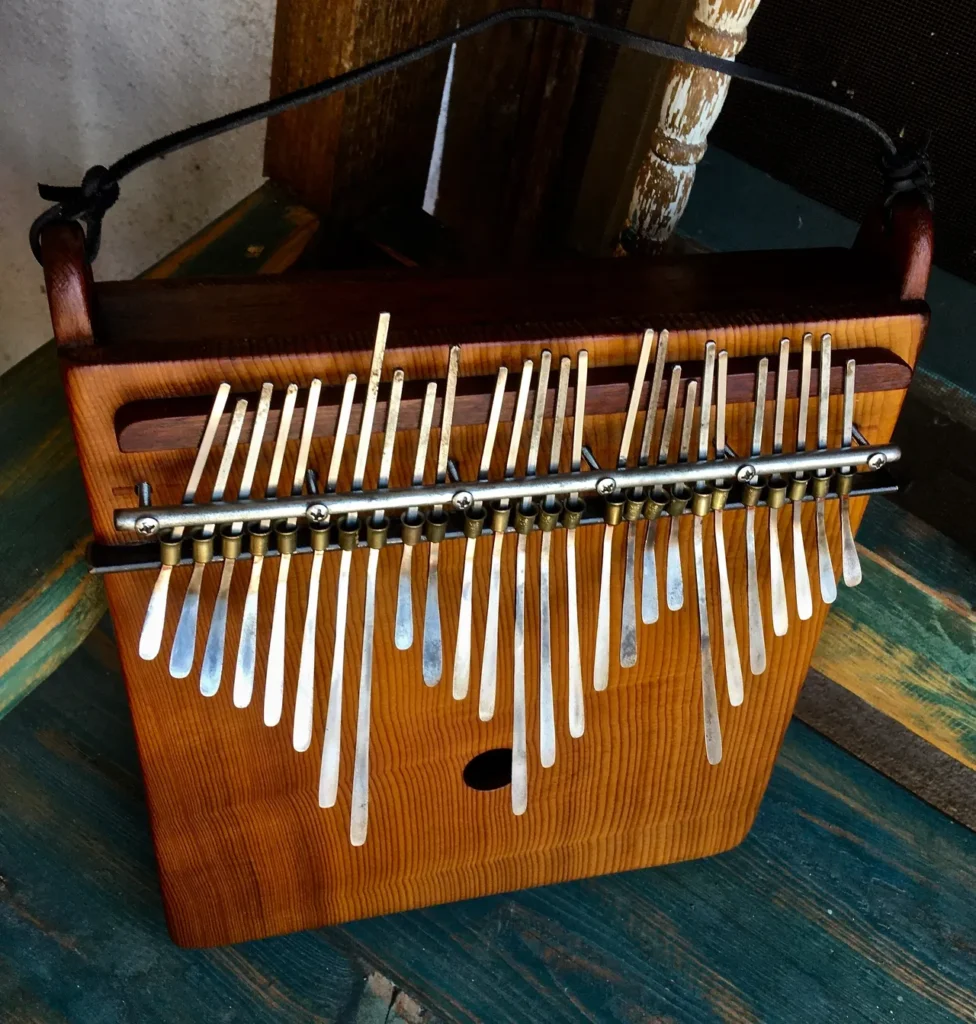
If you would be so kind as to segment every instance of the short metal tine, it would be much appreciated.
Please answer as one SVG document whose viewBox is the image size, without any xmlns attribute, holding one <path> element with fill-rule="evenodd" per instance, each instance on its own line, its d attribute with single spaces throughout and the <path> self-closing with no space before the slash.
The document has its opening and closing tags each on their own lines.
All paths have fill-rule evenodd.
<svg viewBox="0 0 976 1024">
<path fill-rule="evenodd" d="M 443 672 L 441 623 L 439 603 L 439 543 L 433 541 L 427 544 L 429 556 L 424 621 L 422 661 L 424 683 L 429 686 L 436 685 L 440 680 Z M 442 415 L 435 483 L 443 483 L 447 478 L 447 472 L 454 403 L 459 369 L 460 347 L 454 346 L 450 351 L 448 371 Z M 431 514 L 435 516 L 442 514 L 442 507 L 438 505 L 433 507 Z"/>
<path fill-rule="evenodd" d="M 766 653 L 761 605 L 759 591 L 755 531 L 756 507 L 750 504 L 746 510 L 747 599 L 751 672 L 756 676 L 766 671 Z M 768 358 L 764 357 L 759 361 L 751 449 L 751 455 L 756 456 L 761 455 L 768 372 Z"/>
<path fill-rule="evenodd" d="M 362 649 L 350 825 L 350 841 L 353 846 L 363 845 L 367 836 L 369 787 L 369 753 L 375 614 L 376 582 L 380 549 L 371 542 L 368 549 Z M 394 374 L 388 406 L 377 488 L 383 490 L 388 489 L 404 378 L 403 370 L 397 369 Z M 384 510 L 380 509 L 373 514 L 372 527 L 381 528 L 383 538 L 388 527 Z"/>
<path fill-rule="evenodd" d="M 846 585 L 853 588 L 862 582 L 862 572 L 851 525 L 849 495 L 842 489 L 839 496 L 841 525 L 843 578 Z M 849 359 L 845 368 L 842 437 L 842 448 L 852 448 L 853 413 L 855 386 L 855 359 Z M 853 471 L 850 465 L 841 468 L 841 474 L 849 474 Z"/>
<path fill-rule="evenodd" d="M 333 654 L 319 782 L 318 804 L 324 808 L 333 807 L 337 801 L 341 747 L 341 722 L 346 622 L 352 555 L 355 543 L 354 539 L 352 545 L 341 549 L 337 586 L 336 613 Z M 391 316 L 383 312 L 379 317 L 362 411 L 352 483 L 352 491 L 362 490 Z M 349 516 L 338 527 L 354 538 L 358 536 L 359 523 L 357 517 Z"/>
<path fill-rule="evenodd" d="M 296 751 L 304 751 L 310 748 L 313 730 L 314 694 L 317 619 L 320 585 L 329 525 L 327 521 L 312 527 L 313 545 L 308 594 L 302 639 L 293 727 L 293 746 Z M 336 491 L 355 394 L 357 379 L 355 374 L 349 374 L 346 379 L 337 420 L 335 436 L 324 490 L 328 494 Z M 318 487 L 309 487 L 309 493 L 318 493 Z M 325 534 L 320 536 L 314 532 L 316 528 Z"/>
<path fill-rule="evenodd" d="M 785 579 L 783 570 L 778 521 L 778 509 L 772 502 L 772 489 L 779 486 L 785 489 L 786 480 L 774 477 L 770 481 L 771 488 L 768 506 L 768 523 L 772 624 L 774 636 L 786 636 L 789 626 Z M 780 343 L 776 382 L 776 396 L 774 410 L 773 454 L 781 454 L 783 449 L 786 397 L 790 345 L 789 338 L 783 338 Z"/>
<path fill-rule="evenodd" d="M 821 597 L 825 603 L 830 604 L 834 602 L 837 596 L 836 583 L 826 531 L 825 515 L 826 511 L 826 499 L 820 496 L 816 501 L 816 520 L 818 551 L 818 565 Z M 831 335 L 825 333 L 821 338 L 819 377 L 817 443 L 819 450 L 827 450 L 830 386 L 831 354 Z M 817 476 L 827 476 L 827 470 L 817 470 Z"/>
<path fill-rule="evenodd" d="M 264 723 L 271 728 L 281 721 L 283 707 L 286 638 L 287 588 L 292 555 L 289 550 L 283 550 L 279 543 L 278 572 L 272 616 L 265 684 Z M 309 450 L 314 428 L 322 382 L 317 378 L 311 381 L 307 396 L 291 493 L 297 495 L 302 493 Z M 285 535 L 296 528 L 297 520 L 289 518 L 284 523 Z M 282 535 L 279 524 L 279 541 Z"/>
<path fill-rule="evenodd" d="M 570 525 L 566 531 L 566 561 L 568 640 L 568 706 L 570 735 L 574 738 L 582 737 L 585 727 L 585 721 L 577 580 L 576 525 Z M 585 413 L 588 355 L 586 349 L 578 352 L 575 391 L 575 405 L 570 469 L 574 474 L 581 471 L 582 441 Z M 579 511 L 579 493 L 575 492 L 570 495 L 570 507 Z"/>
<path fill-rule="evenodd" d="M 237 521 L 221 531 L 222 538 L 226 535 L 227 539 L 223 543 L 223 562 L 218 591 L 207 637 L 200 677 L 200 691 L 205 696 L 214 696 L 220 687 L 223 668 L 229 596 L 235 566 L 240 547 L 240 539 L 243 529 L 243 521 Z M 273 388 L 273 384 L 265 383 L 260 392 L 238 495 L 238 501 L 249 500 L 258 459 L 263 441 Z"/>
<path fill-rule="evenodd" d="M 150 597 L 139 641 L 139 656 L 144 660 L 152 660 L 157 657 L 161 646 L 166 614 L 168 592 L 173 566 L 163 563 L 161 567 Z M 183 504 L 193 504 L 199 483 L 208 459 L 231 388 L 229 383 L 224 382 L 219 386 L 201 438 L 182 499 Z M 171 530 L 168 540 L 181 541 L 184 530 L 181 526 Z"/>
<path fill-rule="evenodd" d="M 271 520 L 260 520 L 256 528 L 251 524 L 249 531 L 251 538 L 251 568 L 242 617 L 240 638 L 238 647 L 233 694 L 234 705 L 239 708 L 247 707 L 252 699 L 255 670 L 260 583 Z M 297 397 L 297 385 L 290 383 L 286 390 L 278 425 L 277 435 L 264 497 L 269 500 L 275 498 Z"/>
<path fill-rule="evenodd" d="M 412 557 L 415 545 L 411 543 L 403 543 L 399 570 L 394 642 L 398 650 L 408 650 L 413 644 L 412 564 Z M 413 487 L 422 486 L 435 405 L 437 388 L 436 382 L 428 382 L 422 412 L 412 482 Z M 418 526 L 422 523 L 419 506 L 411 506 L 404 519 L 404 524 Z"/>
<path fill-rule="evenodd" d="M 666 570 L 666 603 L 669 610 L 674 611 L 680 610 L 684 603 L 683 574 L 679 541 L 681 514 L 671 514 L 670 518 Z M 688 461 L 698 387 L 698 381 L 691 381 L 687 384 L 678 462 L 683 464 Z M 672 502 L 676 499 L 687 499 L 690 495 L 690 490 L 685 484 L 678 484 L 671 489 Z"/>
<path fill-rule="evenodd" d="M 660 519 L 659 515 L 649 521 L 646 531 L 643 558 L 641 610 L 642 622 L 646 625 L 657 623 L 659 616 L 659 607 L 656 550 L 656 541 L 658 526 Z M 672 370 L 658 456 L 658 465 L 664 465 L 668 461 L 680 387 L 681 365 L 675 365 Z M 667 496 L 664 488 L 654 488 L 650 497 L 660 506 L 664 504 Z"/>
<path fill-rule="evenodd" d="M 454 663 L 452 692 L 455 699 L 462 700 L 467 696 L 470 678 L 474 565 L 477 539 L 480 528 L 477 523 L 485 521 L 485 513 L 481 502 L 475 502 L 468 512 L 469 521 L 478 529 L 478 533 L 466 534 L 463 572 Z M 492 454 L 494 449 L 508 375 L 508 369 L 503 366 L 498 372 L 489 415 L 478 474 L 478 481 L 488 480 Z"/>
<path fill-rule="evenodd" d="M 724 519 L 722 505 L 713 503 L 714 536 L 720 589 L 720 601 L 727 690 L 730 704 L 735 707 L 741 705 L 744 697 L 743 681 L 727 562 L 727 553 L 724 532 Z M 718 353 L 716 418 L 716 459 L 725 460 L 726 438 L 726 412 L 728 352 L 724 350 Z M 720 480 L 716 482 L 716 488 L 724 487 L 724 481 Z"/>
<path fill-rule="evenodd" d="M 802 495 L 794 495 L 792 501 L 792 532 L 794 575 L 797 615 L 801 621 L 809 620 L 813 615 L 812 599 L 806 551 L 802 528 Z M 806 451 L 812 359 L 812 334 L 805 333 L 802 340 L 802 345 L 797 434 L 795 451 L 800 452 Z M 795 474 L 795 480 L 804 481 L 804 474 Z"/>
</svg>

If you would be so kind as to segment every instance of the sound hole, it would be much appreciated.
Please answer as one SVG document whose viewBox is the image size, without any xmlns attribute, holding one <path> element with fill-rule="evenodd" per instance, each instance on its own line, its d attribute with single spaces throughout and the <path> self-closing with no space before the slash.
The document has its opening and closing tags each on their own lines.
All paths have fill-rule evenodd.
<svg viewBox="0 0 976 1024">
<path fill-rule="evenodd" d="M 478 791 L 492 791 L 511 784 L 512 778 L 512 748 L 498 748 L 483 752 L 470 760 L 464 768 L 463 779 L 466 785 Z"/>
</svg>

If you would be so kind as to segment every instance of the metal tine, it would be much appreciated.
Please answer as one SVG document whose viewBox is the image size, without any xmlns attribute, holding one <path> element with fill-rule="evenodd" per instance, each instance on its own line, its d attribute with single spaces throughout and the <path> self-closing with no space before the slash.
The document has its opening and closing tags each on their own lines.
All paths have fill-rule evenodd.
<svg viewBox="0 0 976 1024">
<path fill-rule="evenodd" d="M 454 658 L 452 691 L 455 699 L 462 700 L 467 696 L 470 678 L 472 618 L 472 598 L 475 554 L 477 538 L 486 517 L 482 502 L 475 502 L 467 513 L 468 520 L 479 532 L 466 537 L 456 645 Z M 508 375 L 508 368 L 503 366 L 498 372 L 489 415 L 478 475 L 479 482 L 488 480 L 492 454 L 494 449 Z"/>
<path fill-rule="evenodd" d="M 368 820 L 369 754 L 371 703 L 375 617 L 376 583 L 380 548 L 370 543 L 367 559 L 366 588 L 364 604 L 363 635 L 350 825 L 350 841 L 353 846 L 362 846 L 366 840 Z M 397 369 L 394 373 L 390 395 L 377 486 L 378 490 L 385 490 L 389 484 L 404 377 L 403 370 Z M 383 508 L 374 512 L 371 525 L 386 531 L 388 525 Z"/>
<path fill-rule="evenodd" d="M 398 585 L 394 640 L 397 650 L 408 650 L 413 644 L 412 571 L 412 557 L 415 544 L 402 543 Z M 422 486 L 437 391 L 436 382 L 429 382 L 426 389 L 412 479 L 412 486 L 417 487 Z M 422 525 L 423 520 L 418 506 L 411 506 L 403 520 L 405 524 Z"/>
<path fill-rule="evenodd" d="M 576 527 L 571 525 L 566 531 L 566 561 L 568 640 L 568 711 L 570 736 L 577 739 L 583 735 L 585 727 L 581 649 L 580 644 L 577 580 Z M 571 462 L 570 468 L 573 473 L 581 472 L 582 440 L 585 413 L 586 389 L 588 370 L 588 352 L 582 349 L 577 356 L 577 368 Z M 579 492 L 572 492 L 569 499 L 569 506 L 575 510 L 580 509 Z"/>
<path fill-rule="evenodd" d="M 422 661 L 424 683 L 430 687 L 440 682 L 443 670 L 441 624 L 439 601 L 439 543 L 431 540 L 428 544 L 428 573 L 425 604 Z M 450 351 L 445 396 L 443 405 L 435 483 L 442 484 L 446 479 L 456 388 L 459 370 L 460 347 L 455 345 Z M 442 506 L 437 505 L 432 508 L 429 518 L 443 516 Z"/>
<path fill-rule="evenodd" d="M 728 571 L 722 506 L 716 506 L 713 513 L 715 546 L 720 588 L 720 600 L 727 689 L 730 705 L 740 707 L 744 698 L 743 680 Z M 726 408 L 728 352 L 724 350 L 718 353 L 716 419 L 715 443 L 717 460 L 726 459 Z M 716 482 L 716 488 L 724 487 L 724 481 L 720 480 Z"/>
<path fill-rule="evenodd" d="M 766 671 L 766 656 L 763 621 L 759 592 L 755 532 L 756 506 L 751 505 L 746 508 L 747 600 L 749 633 L 750 671 L 756 676 Z M 764 357 L 758 363 L 756 397 L 755 401 L 751 450 L 753 457 L 761 454 L 768 373 L 768 358 Z"/>
<path fill-rule="evenodd" d="M 185 596 L 172 647 L 169 666 L 170 675 L 174 678 L 184 678 L 189 675 L 194 661 L 199 603 L 203 577 L 207 561 L 198 561 L 195 553 L 193 568 Z M 247 401 L 242 399 L 237 402 L 229 427 L 211 498 L 212 503 L 221 502 L 234 458 L 247 407 Z M 212 552 L 212 540 L 215 528 L 213 524 L 208 524 L 193 532 L 194 540 L 208 540 Z"/>
<path fill-rule="evenodd" d="M 647 625 L 657 622 L 659 617 L 659 609 L 656 552 L 656 539 L 660 517 L 658 516 L 649 522 L 645 537 L 642 577 L 642 622 Z M 676 419 L 677 402 L 680 388 L 681 366 L 676 364 L 672 370 L 658 456 L 658 465 L 664 465 L 668 461 L 674 424 Z M 651 496 L 657 505 L 663 506 L 666 501 L 667 495 L 663 487 L 653 488 Z"/>
<path fill-rule="evenodd" d="M 614 525 L 606 523 L 603 542 L 594 665 L 594 690 L 604 691 L 609 682 L 610 648 L 610 599 L 611 571 Z M 617 461 L 617 469 L 626 469 L 647 368 L 655 335 L 652 330 L 646 330 L 643 336 L 623 429 Z"/>
<path fill-rule="evenodd" d="M 283 550 L 279 543 L 278 571 L 272 617 L 266 673 L 264 709 L 264 723 L 271 728 L 281 721 L 283 706 L 286 639 L 287 587 L 292 556 L 289 550 Z M 302 493 L 309 451 L 313 433 L 321 386 L 321 379 L 315 378 L 310 383 L 304 415 L 291 493 L 297 495 Z M 276 528 L 279 537 L 295 530 L 298 519 L 290 518 Z"/>
<path fill-rule="evenodd" d="M 482 664 L 479 703 L 479 717 L 481 721 L 490 721 L 494 713 L 497 684 L 497 662 L 502 550 L 504 538 L 504 530 L 493 531 L 493 542 L 490 572 L 489 593 Z M 523 363 L 505 468 L 505 478 L 514 478 L 530 388 L 533 369 L 533 361 L 527 358 Z M 506 511 L 510 505 L 506 499 L 491 511 Z"/>
<path fill-rule="evenodd" d="M 772 624 L 774 636 L 786 636 L 789 626 L 785 579 L 783 570 L 778 521 L 778 508 L 770 501 L 768 505 L 768 523 Z M 781 454 L 783 449 L 786 397 L 790 344 L 789 338 L 783 338 L 780 343 L 776 382 L 776 393 L 774 413 L 773 454 Z M 769 481 L 771 486 L 785 486 L 785 479 L 774 477 Z"/>
<path fill-rule="evenodd" d="M 669 610 L 676 611 L 683 607 L 684 601 L 683 574 L 679 541 L 681 514 L 670 514 L 666 570 L 666 603 Z M 696 400 L 698 391 L 698 382 L 693 380 L 687 384 L 678 459 L 679 463 L 688 463 Z M 683 484 L 678 484 L 671 488 L 672 501 L 686 501 L 690 496 L 690 488 Z"/>
<path fill-rule="evenodd" d="M 846 585 L 851 588 L 862 583 L 862 572 L 851 525 L 849 499 L 848 493 L 840 492 L 840 514 L 841 522 L 843 578 Z M 852 447 L 854 394 L 855 390 L 855 360 L 849 359 L 845 368 L 842 435 L 842 447 L 848 448 Z M 849 474 L 853 470 L 850 465 L 841 468 L 841 474 Z"/>
<path fill-rule="evenodd" d="M 306 751 L 311 743 L 313 728 L 315 659 L 315 640 L 321 575 L 325 552 L 324 546 L 313 548 L 308 593 L 301 648 L 293 727 L 293 746 L 296 751 Z M 355 374 L 349 374 L 346 379 L 338 416 L 334 441 L 325 487 L 326 494 L 336 492 L 354 398 L 357 379 Z M 309 493 L 319 493 L 318 485 L 309 488 Z M 327 533 L 329 524 L 327 519 L 322 525 Z"/>
<path fill-rule="evenodd" d="M 149 600 L 139 642 L 139 656 L 145 660 L 154 660 L 159 654 L 165 622 L 168 593 L 173 565 L 162 564 Z M 218 387 L 183 495 L 182 504 L 190 504 L 194 502 L 196 491 L 208 459 L 231 388 L 229 383 L 224 382 Z M 183 528 L 177 527 L 171 531 L 168 539 L 174 542 L 182 540 Z"/>
<path fill-rule="evenodd" d="M 526 552 L 527 548 L 527 533 L 517 530 L 514 608 L 514 620 L 512 786 L 512 812 L 517 815 L 524 813 L 527 807 L 528 784 L 527 779 L 525 661 Z M 536 475 L 551 358 L 551 353 L 546 349 L 541 355 L 529 447 L 526 465 L 526 478 Z M 520 511 L 530 513 L 534 511 L 531 499 L 525 498 L 520 504 Z"/>
<path fill-rule="evenodd" d="M 251 569 L 242 616 L 241 631 L 237 655 L 233 693 L 233 704 L 239 708 L 247 707 L 252 699 L 255 669 L 259 595 L 261 577 L 271 520 L 266 519 L 248 528 L 251 538 Z M 297 397 L 297 385 L 293 383 L 288 385 L 279 419 L 279 423 L 270 471 L 264 497 L 269 500 L 275 498 Z"/>
<path fill-rule="evenodd" d="M 556 739 L 552 668 L 552 644 L 550 579 L 552 531 L 548 529 L 542 532 L 540 559 L 540 754 L 542 767 L 550 767 L 555 763 Z M 561 443 L 567 402 L 571 359 L 565 357 L 561 359 L 554 412 L 548 469 L 550 475 L 558 473 L 561 453 Z M 545 512 L 552 514 L 560 514 L 562 506 L 552 494 L 545 497 Z M 543 409 L 546 397 L 539 384 Z"/>
<path fill-rule="evenodd" d="M 712 764 L 718 764 L 722 758 L 722 741 L 711 649 L 711 638 L 708 608 L 703 539 L 704 515 L 694 514 L 693 519 L 693 543 L 699 624 L 704 734 L 707 760 Z M 702 382 L 698 461 L 703 462 L 708 459 L 711 423 L 711 408 L 717 345 L 711 341 L 706 344 L 704 369 Z M 695 487 L 702 495 L 709 491 L 702 480 Z"/>
<path fill-rule="evenodd" d="M 818 563 L 821 597 L 825 603 L 830 604 L 836 600 L 837 593 L 834 573 L 826 531 L 825 518 L 825 498 L 816 498 L 816 523 L 818 547 Z M 817 439 L 818 449 L 827 450 L 830 385 L 831 351 L 832 340 L 831 335 L 825 333 L 821 338 L 819 377 L 818 420 Z M 827 475 L 827 470 L 818 470 L 816 475 L 822 477 Z"/>
<path fill-rule="evenodd" d="M 806 552 L 802 528 L 802 500 L 792 500 L 792 530 L 794 574 L 797 614 L 801 621 L 809 620 L 813 613 L 812 600 Z M 812 358 L 812 335 L 808 333 L 803 335 L 802 344 L 798 420 L 796 444 L 796 452 L 806 451 L 806 443 Z M 797 474 L 797 479 L 803 479 L 803 474 Z"/>
<path fill-rule="evenodd" d="M 240 546 L 239 539 L 243 530 L 243 521 L 236 521 L 221 531 L 222 538 L 228 538 L 223 545 L 224 558 L 218 590 L 205 647 L 200 679 L 200 691 L 205 696 L 214 696 L 220 686 L 223 668 L 230 587 Z M 238 501 L 249 500 L 254 476 L 264 437 L 273 388 L 272 383 L 264 383 L 260 392 L 238 495 Z"/>
<path fill-rule="evenodd" d="M 351 544 L 341 547 L 337 592 L 333 658 L 320 772 L 318 797 L 320 806 L 326 808 L 334 806 L 337 798 L 340 762 L 342 699 L 346 621 L 352 552 L 359 529 L 358 516 L 348 516 L 339 525 L 339 530 L 352 540 Z M 352 491 L 362 490 L 390 321 L 389 313 L 380 313 L 364 400 L 352 482 Z"/>
</svg>

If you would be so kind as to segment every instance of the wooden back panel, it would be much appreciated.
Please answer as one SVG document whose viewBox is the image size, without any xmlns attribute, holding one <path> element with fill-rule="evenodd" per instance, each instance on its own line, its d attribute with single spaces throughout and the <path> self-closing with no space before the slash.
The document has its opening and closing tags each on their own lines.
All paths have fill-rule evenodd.
<svg viewBox="0 0 976 1024">
<path fill-rule="evenodd" d="M 427 552 L 419 547 L 414 576 L 415 647 L 399 653 L 392 642 L 399 547 L 380 554 L 372 725 L 369 838 L 359 849 L 347 842 L 362 621 L 365 551 L 355 552 L 348 613 L 339 801 L 331 811 L 317 808 L 317 781 L 333 643 L 337 557 L 325 556 L 317 641 L 316 727 L 309 752 L 291 750 L 291 722 L 310 559 L 296 558 L 289 590 L 285 717 L 276 729 L 262 725 L 261 706 L 274 573 L 263 574 L 255 699 L 247 710 L 233 708 L 230 691 L 247 571 L 234 574 L 223 686 L 211 700 L 198 694 L 199 664 L 220 570 L 213 564 L 205 572 L 195 671 L 185 680 L 170 679 L 165 663 L 190 570 L 175 569 L 162 655 L 151 663 L 138 659 L 137 640 L 155 573 L 110 574 L 106 583 L 135 722 L 170 929 L 177 942 L 191 946 L 224 943 L 477 895 L 713 854 L 741 841 L 753 820 L 827 611 L 818 598 L 811 621 L 797 621 L 790 585 L 790 633 L 774 639 L 769 622 L 768 571 L 760 572 L 769 662 L 766 674 L 752 678 L 744 655 L 745 704 L 729 708 L 719 643 L 715 663 L 725 755 L 714 768 L 705 759 L 690 520 L 680 527 L 687 597 L 684 609 L 639 630 L 639 662 L 631 671 L 617 667 L 624 531 L 615 534 L 610 689 L 594 694 L 591 684 L 602 529 L 579 530 L 579 592 L 587 732 L 573 741 L 567 726 L 564 535 L 553 543 L 554 670 L 557 716 L 557 760 L 550 770 L 538 766 L 538 533 L 529 538 L 527 677 L 529 697 L 529 808 L 523 817 L 512 816 L 508 789 L 480 792 L 466 786 L 461 773 L 475 754 L 511 745 L 513 540 L 507 542 L 503 573 L 498 706 L 490 724 L 478 721 L 477 702 L 490 543 L 477 544 L 471 689 L 466 702 L 454 702 L 450 689 L 463 545 L 457 540 L 441 546 L 441 591 L 445 677 L 435 689 L 421 682 L 419 633 Z M 133 485 L 149 479 L 156 504 L 178 503 L 194 455 L 190 449 L 121 452 L 115 412 L 134 401 L 211 395 L 224 379 L 240 394 L 320 377 L 327 388 L 339 385 L 349 371 L 365 377 L 376 313 L 393 312 L 385 380 L 400 366 L 410 381 L 444 377 L 450 343 L 462 341 L 461 377 L 492 376 L 503 363 L 513 372 L 547 346 L 555 359 L 587 349 L 592 367 L 634 365 L 642 327 L 670 328 L 669 362 L 699 361 L 706 338 L 736 357 L 775 353 L 780 338 L 832 332 L 836 349 L 886 349 L 913 367 L 927 320 L 923 304 L 905 301 L 849 253 L 829 253 L 618 263 L 476 280 L 415 274 L 311 278 L 265 285 L 97 286 L 96 345 L 63 349 L 65 379 L 98 541 L 122 543 L 110 520 L 113 507 L 134 504 Z M 857 394 L 854 420 L 873 443 L 889 440 L 905 391 L 901 389 Z M 726 534 L 741 651 L 746 633 L 743 515 L 726 515 Z M 615 461 L 623 415 L 588 415 L 583 436 L 604 466 Z M 465 479 L 475 475 L 485 428 L 466 424 L 453 433 L 451 449 Z M 416 430 L 399 433 L 391 484 L 407 483 L 416 445 Z M 729 444 L 746 451 L 753 408 L 744 402 L 729 409 Z M 711 523 L 706 521 L 707 574 L 714 629 L 719 611 Z M 316 437 L 308 464 L 324 472 L 332 441 Z M 828 533 L 839 566 L 837 503 L 828 503 Z M 803 509 L 808 553 L 815 558 L 813 509 Z M 491 474 L 500 475 L 508 435 L 502 425 Z M 759 566 L 768 566 L 764 512 L 759 512 Z M 840 397 L 831 400 L 832 444 L 839 442 Z M 263 493 L 271 446 L 267 444 L 254 492 Z M 763 267 L 779 285 L 772 289 L 752 276 Z M 864 498 L 851 502 L 855 526 L 863 512 Z M 353 440 L 339 487 L 348 487 Z M 666 529 L 659 530 L 658 561 L 663 564 Z M 208 496 L 215 457 L 199 493 Z M 787 425 L 796 421 L 796 400 L 787 407 Z M 379 434 L 369 466 L 375 480 Z M 788 582 L 793 568 L 784 542 Z"/>
</svg>

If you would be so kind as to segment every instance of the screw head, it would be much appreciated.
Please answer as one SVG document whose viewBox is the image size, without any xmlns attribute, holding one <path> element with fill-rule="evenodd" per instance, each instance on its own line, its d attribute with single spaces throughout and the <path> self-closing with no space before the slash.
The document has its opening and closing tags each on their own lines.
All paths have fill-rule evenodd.
<svg viewBox="0 0 976 1024">
<path fill-rule="evenodd" d="M 460 490 L 453 495 L 452 501 L 455 508 L 460 511 L 466 510 L 472 506 L 474 501 L 472 493 L 466 490 Z"/>
<path fill-rule="evenodd" d="M 887 459 L 885 455 L 881 452 L 875 452 L 868 458 L 867 463 L 871 470 L 878 470 L 886 465 Z"/>
<path fill-rule="evenodd" d="M 136 520 L 135 528 L 137 532 L 144 536 L 152 536 L 159 530 L 159 520 L 152 516 L 143 516 Z"/>
<path fill-rule="evenodd" d="M 329 516 L 328 507 L 323 503 L 317 502 L 309 505 L 306 510 L 306 518 L 310 521 L 317 524 L 325 522 Z"/>
<path fill-rule="evenodd" d="M 616 483 L 614 479 L 610 477 L 605 477 L 598 481 L 596 486 L 596 490 L 598 494 L 605 497 L 614 493 L 616 489 Z"/>
<path fill-rule="evenodd" d="M 747 464 L 740 467 L 736 475 L 738 481 L 742 483 L 751 483 L 757 478 L 758 472 L 755 466 L 751 464 Z"/>
</svg>

